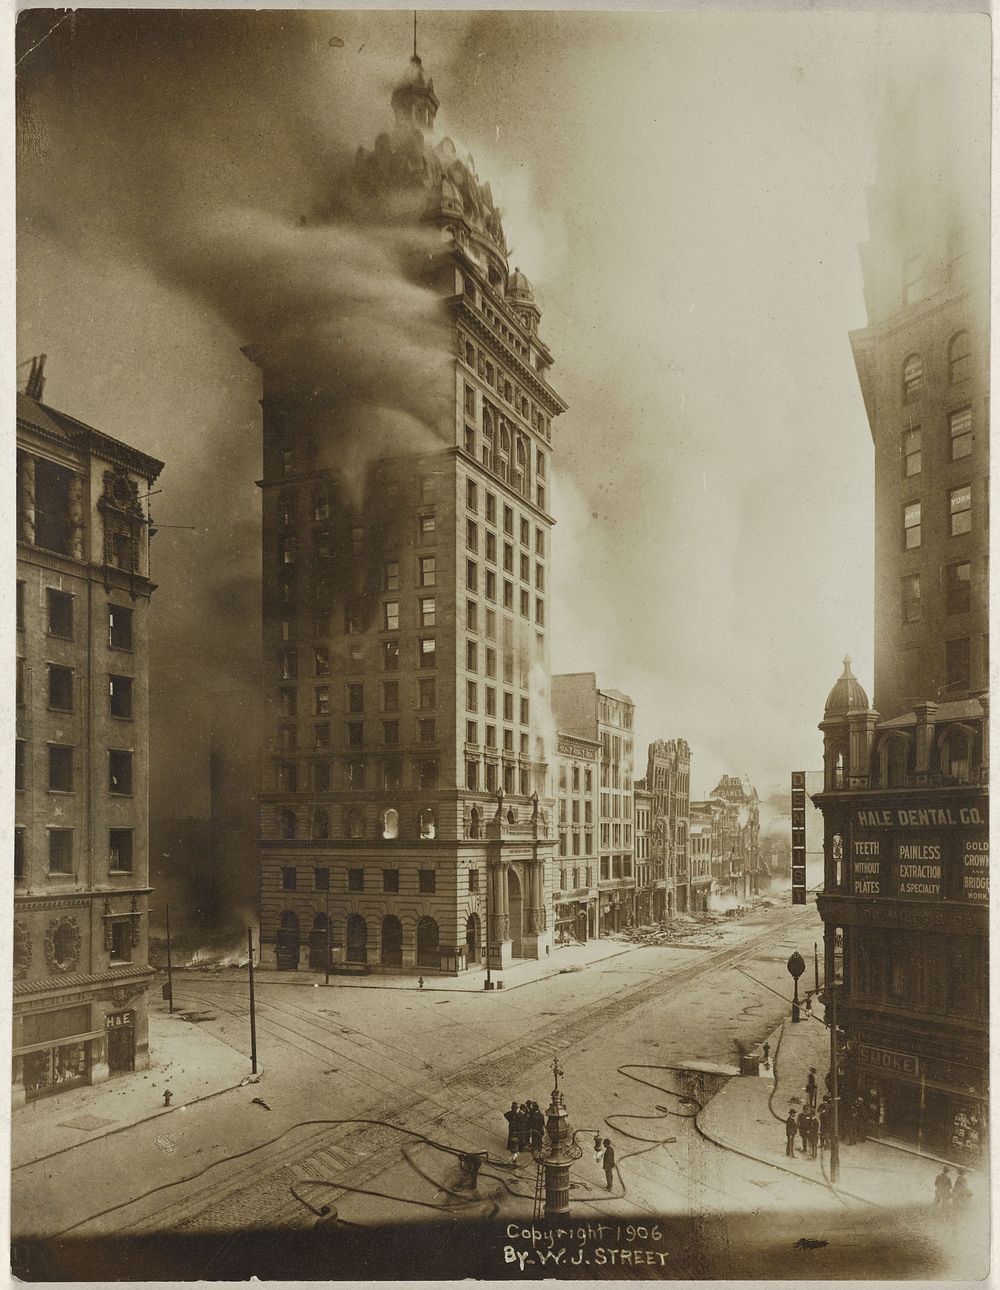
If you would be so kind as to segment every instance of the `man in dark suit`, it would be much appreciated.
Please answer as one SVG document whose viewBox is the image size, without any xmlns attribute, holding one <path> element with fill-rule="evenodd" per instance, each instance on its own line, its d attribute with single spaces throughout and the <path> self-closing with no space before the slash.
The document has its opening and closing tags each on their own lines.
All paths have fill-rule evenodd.
<svg viewBox="0 0 1000 1290">
<path fill-rule="evenodd" d="M 603 1140 L 604 1152 L 602 1163 L 606 1178 L 606 1185 L 608 1190 L 611 1190 L 613 1185 L 613 1177 L 616 1164 L 615 1152 L 609 1138 Z"/>
</svg>

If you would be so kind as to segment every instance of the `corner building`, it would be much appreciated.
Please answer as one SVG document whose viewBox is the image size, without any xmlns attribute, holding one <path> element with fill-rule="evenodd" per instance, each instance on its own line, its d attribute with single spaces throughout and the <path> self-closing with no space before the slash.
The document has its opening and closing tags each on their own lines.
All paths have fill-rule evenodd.
<svg viewBox="0 0 1000 1290">
<path fill-rule="evenodd" d="M 436 291 L 449 326 L 447 420 L 438 427 L 441 449 L 378 459 L 371 465 L 361 500 L 354 498 L 337 468 L 322 465 L 280 362 L 261 347 L 248 351 L 264 374 L 263 560 L 264 658 L 270 739 L 264 759 L 260 820 L 262 958 L 283 969 L 324 968 L 328 939 L 334 963 L 344 968 L 457 972 L 482 962 L 487 913 L 492 966 L 548 954 L 553 936 L 552 882 L 555 835 L 550 787 L 548 579 L 552 521 L 549 509 L 553 420 L 566 407 L 547 382 L 552 357 L 538 333 L 540 314 L 526 276 L 509 270 L 501 219 L 490 192 L 447 139 L 431 140 L 438 99 L 416 53 L 391 99 L 396 126 L 357 158 L 357 190 L 373 200 L 400 187 L 419 198 L 419 221 L 442 232 L 442 250 L 422 283 Z"/>
<path fill-rule="evenodd" d="M 863 1109 L 868 1130 L 967 1165 L 986 1163 L 988 1093 L 989 712 L 988 697 L 988 196 L 978 210 L 972 189 L 944 186 L 927 193 L 916 183 L 901 192 L 881 179 L 869 196 L 871 240 L 861 251 L 869 325 L 851 338 L 875 450 L 875 653 L 874 706 L 851 671 L 849 659 L 827 700 L 823 721 L 825 784 L 815 801 L 824 815 L 825 882 L 818 905 L 825 924 L 828 980 L 838 980 L 838 1023 L 845 1033 L 844 1094 Z M 889 173 L 905 176 L 906 167 L 895 154 Z M 923 156 L 911 175 L 931 173 Z"/>
<path fill-rule="evenodd" d="M 15 1106 L 149 1066 L 146 986 L 152 973 L 148 965 L 148 612 L 153 585 L 149 578 L 149 523 L 144 502 L 163 464 L 42 402 L 41 364 L 36 360 L 29 386 L 35 397 L 17 395 L 16 743 L 15 747 L 12 1102 Z"/>
</svg>

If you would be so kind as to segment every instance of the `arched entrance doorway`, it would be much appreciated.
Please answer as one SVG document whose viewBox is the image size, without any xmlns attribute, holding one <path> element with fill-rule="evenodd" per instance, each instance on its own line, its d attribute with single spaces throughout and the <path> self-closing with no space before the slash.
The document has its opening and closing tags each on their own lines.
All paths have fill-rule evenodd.
<svg viewBox="0 0 1000 1290">
<path fill-rule="evenodd" d="M 470 966 L 479 962 L 481 940 L 480 933 L 480 921 L 477 914 L 471 913 L 467 919 L 466 938 L 467 962 Z"/>
<path fill-rule="evenodd" d="M 522 957 L 522 901 L 520 880 L 515 868 L 511 865 L 508 869 L 508 901 L 509 923 L 512 956 L 516 958 Z"/>
<path fill-rule="evenodd" d="M 279 970 L 295 970 L 299 967 L 300 945 L 299 919 L 294 912 L 286 911 L 281 914 L 276 940 L 276 965 Z"/>
<path fill-rule="evenodd" d="M 418 966 L 437 968 L 440 966 L 439 941 L 439 928 L 435 919 L 428 917 L 423 917 L 418 921 L 416 939 L 416 960 Z"/>
<path fill-rule="evenodd" d="M 325 971 L 328 940 L 327 923 L 327 916 L 324 912 L 320 912 L 315 915 L 309 937 L 309 968 L 315 971 Z"/>
<path fill-rule="evenodd" d="M 358 914 L 351 914 L 347 919 L 346 940 L 346 957 L 348 962 L 355 963 L 367 963 L 367 927 L 366 920 Z"/>
<path fill-rule="evenodd" d="M 381 964 L 387 966 L 402 966 L 402 927 L 399 919 L 393 915 L 387 915 L 382 919 L 381 928 Z"/>
</svg>

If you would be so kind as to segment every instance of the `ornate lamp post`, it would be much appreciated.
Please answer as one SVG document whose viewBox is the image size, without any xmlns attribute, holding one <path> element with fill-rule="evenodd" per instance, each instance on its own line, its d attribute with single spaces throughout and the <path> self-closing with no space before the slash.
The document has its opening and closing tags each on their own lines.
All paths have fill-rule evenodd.
<svg viewBox="0 0 1000 1290">
<path fill-rule="evenodd" d="M 546 1217 L 564 1217 L 569 1215 L 569 1173 L 571 1164 L 582 1156 L 582 1148 L 575 1144 L 568 1120 L 564 1096 L 558 1086 L 559 1076 L 565 1073 L 556 1057 L 552 1062 L 555 1082 L 547 1114 L 546 1139 L 537 1157 L 544 1168 L 545 1186 L 544 1213 Z"/>
<path fill-rule="evenodd" d="M 805 970 L 805 963 L 802 955 L 795 950 L 787 961 L 787 969 L 794 981 L 794 994 L 791 1019 L 794 1024 L 800 1021 L 800 1005 L 798 993 L 798 982 Z"/>
</svg>

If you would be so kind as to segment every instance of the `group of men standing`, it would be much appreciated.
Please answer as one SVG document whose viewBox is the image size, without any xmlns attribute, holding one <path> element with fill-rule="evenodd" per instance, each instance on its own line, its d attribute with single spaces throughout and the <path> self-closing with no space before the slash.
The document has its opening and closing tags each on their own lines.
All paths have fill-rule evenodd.
<svg viewBox="0 0 1000 1290">
<path fill-rule="evenodd" d="M 519 1152 L 526 1149 L 536 1153 L 541 1149 L 546 1126 L 544 1116 L 537 1102 L 529 1101 L 520 1104 L 515 1101 L 504 1115 L 508 1123 L 507 1148 L 512 1154 L 512 1163 L 516 1163 Z"/>
<path fill-rule="evenodd" d="M 805 1086 L 806 1099 L 803 1107 L 797 1114 L 794 1107 L 790 1107 L 785 1121 L 786 1143 L 786 1156 L 795 1157 L 795 1137 L 800 1136 L 802 1154 L 808 1153 L 815 1160 L 819 1146 L 826 1150 L 830 1145 L 832 1126 L 833 1103 L 830 1072 L 826 1077 L 827 1091 L 821 1103 L 817 1106 L 818 1086 L 815 1067 L 810 1067 Z"/>
</svg>

